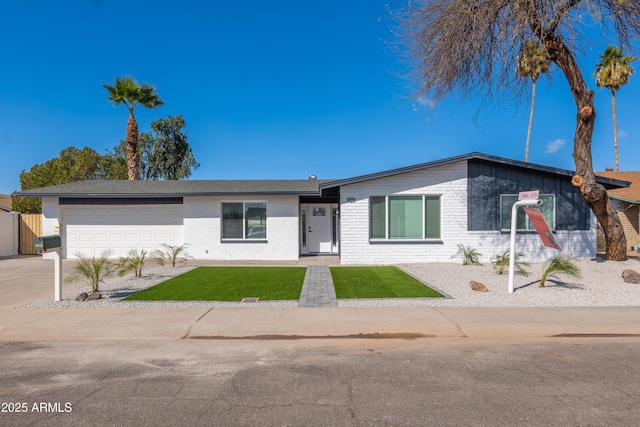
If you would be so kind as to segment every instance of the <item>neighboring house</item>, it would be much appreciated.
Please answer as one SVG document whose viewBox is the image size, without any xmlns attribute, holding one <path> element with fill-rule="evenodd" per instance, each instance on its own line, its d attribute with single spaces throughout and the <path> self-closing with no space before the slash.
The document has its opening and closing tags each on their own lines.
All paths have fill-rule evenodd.
<svg viewBox="0 0 640 427">
<path fill-rule="evenodd" d="M 630 183 L 630 187 L 612 189 L 608 190 L 609 196 L 619 216 L 630 248 L 640 244 L 640 171 L 626 172 L 604 171 L 606 172 L 597 172 L 597 175 L 608 178 L 626 181 Z"/>
<path fill-rule="evenodd" d="M 0 210 L 6 211 L 7 212 L 11 211 L 12 205 L 12 203 L 11 196 L 2 194 L 0 194 Z"/>
<path fill-rule="evenodd" d="M 188 254 L 197 259 L 240 260 L 297 260 L 301 255 L 338 254 L 342 264 L 391 264 L 409 262 L 460 262 L 451 258 L 460 243 L 474 247 L 484 254 L 484 261 L 508 249 L 511 207 L 521 191 L 539 190 L 543 204 L 539 207 L 568 256 L 595 256 L 596 220 L 570 181 L 574 172 L 472 152 L 472 154 L 341 180 L 179 181 L 85 181 L 24 191 L 19 196 L 43 197 L 43 234 L 52 234 L 59 229 L 62 237 L 64 257 L 97 255 L 108 249 L 114 257 L 125 255 L 129 249 L 154 250 L 164 243 L 172 245 L 188 244 Z M 518 214 L 518 251 L 524 252 L 530 261 L 542 261 L 556 254 L 554 250 L 543 247 L 523 213 Z M 629 183 L 599 176 L 598 181 L 610 189 L 625 187 Z"/>
</svg>

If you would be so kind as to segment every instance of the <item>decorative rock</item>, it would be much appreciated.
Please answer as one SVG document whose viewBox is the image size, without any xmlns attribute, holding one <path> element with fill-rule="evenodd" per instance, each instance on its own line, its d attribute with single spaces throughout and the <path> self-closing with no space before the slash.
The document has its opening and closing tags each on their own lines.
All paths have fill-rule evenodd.
<svg viewBox="0 0 640 427">
<path fill-rule="evenodd" d="M 624 282 L 629 283 L 640 284 L 640 273 L 630 269 L 625 269 L 622 274 L 622 279 L 623 277 Z"/>
<path fill-rule="evenodd" d="M 88 296 L 85 300 L 85 301 L 89 301 L 94 300 L 101 299 L 101 293 L 99 292 L 92 292 L 92 293 L 88 295 Z"/>
<path fill-rule="evenodd" d="M 475 281 L 470 281 L 470 283 L 469 283 L 472 290 L 482 292 L 488 292 L 488 288 L 483 284 Z"/>
<path fill-rule="evenodd" d="M 77 301 L 85 301 L 87 299 L 88 295 L 86 292 L 82 292 L 74 299 Z"/>
</svg>

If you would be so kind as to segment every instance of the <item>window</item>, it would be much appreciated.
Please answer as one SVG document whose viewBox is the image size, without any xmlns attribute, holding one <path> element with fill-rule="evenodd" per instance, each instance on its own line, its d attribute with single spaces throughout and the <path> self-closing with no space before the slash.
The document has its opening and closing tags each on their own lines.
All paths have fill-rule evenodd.
<svg viewBox="0 0 640 427">
<path fill-rule="evenodd" d="M 538 206 L 529 206 L 527 207 L 539 209 L 548 225 L 551 230 L 555 230 L 555 195 L 539 195 L 539 199 L 542 200 L 542 204 Z M 501 213 L 501 230 L 509 230 L 511 227 L 511 212 L 513 204 L 518 200 L 518 195 L 500 195 Z M 523 209 L 518 208 L 516 222 L 516 230 L 534 230 L 533 226 L 527 217 Z"/>
<path fill-rule="evenodd" d="M 266 239 L 266 202 L 235 202 L 231 203 L 222 203 L 222 239 L 246 239 L 250 240 L 257 239 Z"/>
<path fill-rule="evenodd" d="M 424 195 L 404 195 L 400 196 L 371 196 L 370 201 L 370 239 L 398 240 L 410 240 L 439 239 L 441 235 L 441 229 L 440 196 Z"/>
</svg>

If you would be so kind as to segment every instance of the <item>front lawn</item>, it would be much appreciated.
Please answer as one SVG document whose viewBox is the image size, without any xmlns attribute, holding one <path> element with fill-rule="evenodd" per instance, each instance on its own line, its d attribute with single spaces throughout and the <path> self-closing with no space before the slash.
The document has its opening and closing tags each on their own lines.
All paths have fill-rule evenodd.
<svg viewBox="0 0 640 427">
<path fill-rule="evenodd" d="M 261 300 L 295 300 L 299 299 L 305 275 L 306 268 L 302 267 L 235 267 L 199 267 L 186 273 L 125 298 L 126 301 L 141 300 L 164 301 L 239 301 L 247 297 L 257 297 Z"/>
<path fill-rule="evenodd" d="M 443 298 L 443 295 L 395 267 L 389 266 L 376 266 L 372 267 L 330 267 L 334 283 L 335 292 L 338 299 L 375 298 Z"/>
</svg>

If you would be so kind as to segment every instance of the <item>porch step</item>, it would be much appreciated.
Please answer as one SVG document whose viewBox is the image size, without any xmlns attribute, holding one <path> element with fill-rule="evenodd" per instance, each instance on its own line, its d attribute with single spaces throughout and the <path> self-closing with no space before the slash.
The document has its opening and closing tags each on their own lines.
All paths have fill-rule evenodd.
<svg viewBox="0 0 640 427">
<path fill-rule="evenodd" d="M 298 306 L 301 307 L 338 307 L 337 300 L 330 270 L 327 265 L 310 265 L 307 268 Z"/>
</svg>

